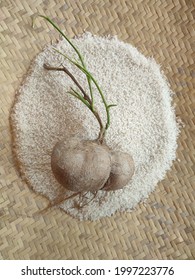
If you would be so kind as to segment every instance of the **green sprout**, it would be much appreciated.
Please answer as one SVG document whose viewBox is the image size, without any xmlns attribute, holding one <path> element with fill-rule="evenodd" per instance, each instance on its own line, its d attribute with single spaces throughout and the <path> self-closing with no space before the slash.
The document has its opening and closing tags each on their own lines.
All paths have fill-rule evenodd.
<svg viewBox="0 0 195 280">
<path fill-rule="evenodd" d="M 84 61 L 83 57 L 76 46 L 71 42 L 71 41 L 60 29 L 50 18 L 42 15 L 38 15 L 38 17 L 39 17 L 43 18 L 51 24 L 62 36 L 71 46 L 74 50 L 78 56 L 79 62 L 77 62 L 55 48 L 52 49 L 61 55 L 72 64 L 74 65 L 86 76 L 88 84 L 90 95 L 90 96 L 87 94 L 70 71 L 64 66 L 62 67 L 52 67 L 45 64 L 44 63 L 44 68 L 48 70 L 62 71 L 66 73 L 72 80 L 78 88 L 79 92 L 75 90 L 71 87 L 70 91 L 67 92 L 84 103 L 90 110 L 94 115 L 99 123 L 100 129 L 99 135 L 97 140 L 101 143 L 103 143 L 105 135 L 106 132 L 110 125 L 110 108 L 118 105 L 114 104 L 109 104 L 107 103 L 103 93 L 98 83 L 91 73 L 88 71 Z M 94 84 L 100 95 L 106 111 L 107 120 L 105 125 L 103 124 L 99 114 L 97 110 L 94 105 L 94 96 L 92 88 L 92 83 Z M 37 18 L 37 15 L 32 21 L 32 27 L 34 27 L 34 23 L 36 18 Z"/>
</svg>

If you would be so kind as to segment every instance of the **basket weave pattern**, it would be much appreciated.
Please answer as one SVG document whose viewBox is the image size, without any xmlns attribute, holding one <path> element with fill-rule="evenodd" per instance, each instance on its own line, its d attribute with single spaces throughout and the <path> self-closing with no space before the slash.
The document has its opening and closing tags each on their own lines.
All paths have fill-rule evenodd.
<svg viewBox="0 0 195 280">
<path fill-rule="evenodd" d="M 195 213 L 194 196 L 195 174 L 195 97 L 194 93 L 195 83 L 195 70 L 194 66 L 195 50 L 194 18 L 195 12 L 195 5 L 193 0 L 130 0 L 108 0 L 104 1 L 92 0 L 78 0 L 74 1 L 62 0 L 31 0 L 27 1 L 15 0 L 5 0 L 0 2 L 1 61 L 0 70 L 0 191 L 0 259 L 195 259 L 195 224 L 194 217 Z M 150 196 L 146 203 L 138 205 L 132 213 L 119 213 L 110 218 L 104 218 L 96 222 L 79 222 L 57 209 L 53 209 L 40 216 L 34 213 L 47 206 L 47 200 L 34 192 L 23 182 L 17 171 L 12 151 L 12 145 L 9 121 L 9 114 L 14 98 L 15 92 L 19 86 L 29 66 L 30 62 L 46 43 L 59 37 L 57 33 L 42 20 L 37 20 L 35 29 L 31 29 L 31 18 L 38 13 L 47 15 L 56 21 L 69 37 L 81 33 L 85 30 L 98 35 L 117 35 L 119 39 L 132 44 L 140 50 L 145 56 L 152 56 L 161 64 L 175 94 L 176 114 L 184 123 L 178 143 L 177 160 L 165 178 Z"/>
</svg>

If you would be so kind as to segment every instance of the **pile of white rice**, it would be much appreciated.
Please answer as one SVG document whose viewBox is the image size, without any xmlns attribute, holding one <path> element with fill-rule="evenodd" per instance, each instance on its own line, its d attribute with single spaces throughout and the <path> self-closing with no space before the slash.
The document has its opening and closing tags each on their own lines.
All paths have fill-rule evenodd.
<svg viewBox="0 0 195 280">
<path fill-rule="evenodd" d="M 60 205 L 67 213 L 81 220 L 87 219 L 94 220 L 111 215 L 117 211 L 128 211 L 135 207 L 139 202 L 147 198 L 159 181 L 163 179 L 176 156 L 177 140 L 179 131 L 175 116 L 174 110 L 171 104 L 172 94 L 166 79 L 153 59 L 144 57 L 136 48 L 120 41 L 115 37 L 102 38 L 87 33 L 73 40 L 78 47 L 83 56 L 87 66 L 98 82 L 109 104 L 118 104 L 111 109 L 111 125 L 106 136 L 107 144 L 116 150 L 127 152 L 133 156 L 135 163 L 135 173 L 130 183 L 121 190 L 110 192 L 105 196 L 105 191 L 99 191 L 95 199 L 89 202 L 93 196 L 89 193 L 82 198 L 77 197 L 66 201 Z M 25 178 L 35 191 L 44 195 L 52 201 L 59 193 L 60 186 L 53 176 L 50 165 L 50 157 L 52 149 L 57 141 L 73 133 L 85 134 L 86 138 L 93 139 L 97 137 L 99 130 L 98 124 L 92 113 L 78 100 L 67 93 L 71 86 L 76 87 L 69 77 L 63 72 L 49 71 L 43 68 L 44 63 L 54 66 L 59 66 L 63 63 L 76 77 L 86 90 L 88 89 L 86 78 L 82 73 L 53 50 L 53 46 L 49 45 L 36 58 L 25 81 L 18 92 L 11 116 L 15 137 L 16 153 Z M 63 40 L 54 45 L 60 50 L 68 55 L 77 59 L 76 52 Z M 95 105 L 106 122 L 105 110 L 97 91 L 95 89 Z M 85 207 L 78 209 L 75 204 L 90 202 Z"/>
</svg>

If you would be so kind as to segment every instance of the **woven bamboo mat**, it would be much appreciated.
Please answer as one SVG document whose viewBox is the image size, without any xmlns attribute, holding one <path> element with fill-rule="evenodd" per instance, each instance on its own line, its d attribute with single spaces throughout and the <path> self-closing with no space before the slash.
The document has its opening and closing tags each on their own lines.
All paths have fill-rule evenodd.
<svg viewBox="0 0 195 280">
<path fill-rule="evenodd" d="M 30 0 L 26 1 L 18 0 L 5 0 L 0 2 L 0 38 L 1 42 L 0 87 L 0 224 L 0 259 L 195 259 L 195 207 L 194 203 L 195 169 L 195 95 L 194 91 L 195 75 L 194 61 L 195 57 L 195 22 L 193 17 L 195 13 L 195 5 L 193 0 L 107 0 L 103 1 L 95 0 Z M 35 212 L 47 205 L 46 199 L 31 191 L 21 179 L 15 167 L 11 146 L 11 139 L 9 123 L 9 113 L 14 98 L 14 94 L 29 66 L 30 62 L 46 43 L 58 36 L 54 30 L 50 30 L 45 22 L 38 20 L 35 31 L 31 27 L 31 17 L 38 13 L 48 15 L 56 21 L 69 37 L 87 30 L 94 34 L 103 35 L 109 34 L 117 35 L 119 39 L 132 44 L 147 56 L 152 56 L 161 64 L 173 90 L 176 94 L 174 98 L 177 116 L 181 118 L 185 126 L 182 130 L 178 144 L 178 158 L 164 180 L 161 182 L 145 204 L 138 205 L 132 213 L 118 213 L 110 218 L 104 218 L 96 222 L 80 222 L 70 217 L 60 210 L 54 209 L 41 216 L 32 216 Z"/>
</svg>

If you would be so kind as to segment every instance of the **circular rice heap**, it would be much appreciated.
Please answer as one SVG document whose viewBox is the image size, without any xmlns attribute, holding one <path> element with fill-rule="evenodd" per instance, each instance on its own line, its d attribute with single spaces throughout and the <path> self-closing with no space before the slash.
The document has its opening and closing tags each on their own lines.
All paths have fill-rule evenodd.
<svg viewBox="0 0 195 280">
<path fill-rule="evenodd" d="M 133 156 L 135 164 L 135 172 L 130 183 L 121 190 L 112 192 L 99 191 L 94 199 L 92 193 L 84 193 L 82 197 L 75 197 L 63 203 L 59 206 L 72 216 L 82 220 L 95 220 L 106 216 L 110 216 L 117 211 L 128 211 L 135 207 L 139 202 L 147 198 L 159 181 L 163 179 L 176 156 L 177 140 L 179 130 L 176 122 L 174 110 L 171 104 L 172 98 L 172 93 L 166 80 L 159 67 L 153 59 L 144 57 L 135 47 L 120 41 L 115 37 L 103 38 L 86 33 L 80 37 L 73 39 L 83 56 L 87 66 L 98 82 L 106 98 L 110 104 L 118 104 L 111 111 L 111 125 L 106 136 L 107 144 L 115 150 L 126 152 Z M 48 71 L 43 68 L 44 63 L 54 66 L 59 66 L 63 63 L 76 77 L 86 91 L 88 88 L 86 78 L 80 71 L 63 59 L 61 55 L 55 52 L 52 45 L 48 45 L 36 58 L 32 65 L 24 82 L 18 91 L 11 115 L 11 119 L 14 136 L 15 151 L 23 176 L 33 188 L 37 192 L 44 195 L 52 201 L 59 194 L 61 187 L 54 177 L 51 170 L 51 152 L 55 144 L 60 140 L 75 134 L 81 135 L 87 139 L 96 139 L 99 131 L 98 123 L 91 112 L 80 102 L 70 95 L 67 92 L 73 84 L 69 77 L 62 72 Z M 63 40 L 53 46 L 70 56 L 75 57 L 74 50 Z M 104 120 L 106 120 L 105 109 L 98 94 L 95 90 L 95 104 Z M 67 191 L 67 195 L 72 193 Z"/>
</svg>

